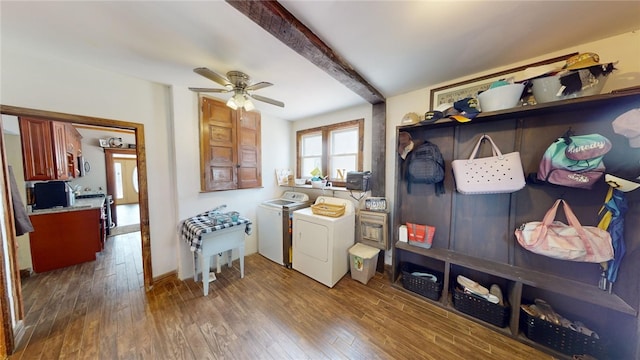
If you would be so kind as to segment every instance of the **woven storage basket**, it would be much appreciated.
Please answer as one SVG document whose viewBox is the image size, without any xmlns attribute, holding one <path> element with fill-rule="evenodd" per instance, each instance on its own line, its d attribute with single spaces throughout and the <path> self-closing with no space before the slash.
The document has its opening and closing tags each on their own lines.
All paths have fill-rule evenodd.
<svg viewBox="0 0 640 360">
<path fill-rule="evenodd" d="M 346 205 L 339 205 L 323 203 L 311 205 L 312 212 L 317 215 L 321 215 L 331 217 L 339 217 L 345 214 Z"/>
<path fill-rule="evenodd" d="M 406 289 L 433 300 L 439 300 L 442 290 L 443 273 L 436 271 L 410 263 L 403 263 L 401 267 L 403 287 Z M 423 272 L 432 274 L 437 277 L 437 281 L 433 282 L 423 277 L 411 275 L 414 272 Z"/>
<path fill-rule="evenodd" d="M 457 287 L 456 287 L 453 294 L 453 304 L 456 309 L 464 313 L 499 327 L 504 327 L 508 324 L 510 316 L 510 306 L 505 302 L 504 306 L 492 303 L 488 301 L 469 294 L 465 294 L 463 290 Z"/>
<path fill-rule="evenodd" d="M 530 315 L 521 309 L 520 326 L 527 338 L 538 343 L 568 355 L 579 354 L 588 354 L 600 359 L 606 359 L 606 348 L 601 339 L 594 338 L 570 329 Z"/>
</svg>

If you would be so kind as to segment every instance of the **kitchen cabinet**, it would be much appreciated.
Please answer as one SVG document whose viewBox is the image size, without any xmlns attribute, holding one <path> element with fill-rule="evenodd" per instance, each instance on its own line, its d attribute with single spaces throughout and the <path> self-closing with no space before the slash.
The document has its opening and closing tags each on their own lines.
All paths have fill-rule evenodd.
<svg viewBox="0 0 640 360">
<path fill-rule="evenodd" d="M 546 300 L 557 312 L 574 321 L 579 320 L 598 332 L 610 358 L 640 359 L 638 308 L 640 303 L 640 291 L 637 285 L 637 275 L 640 267 L 640 227 L 638 221 L 626 221 L 625 233 L 627 254 L 622 261 L 618 277 L 611 293 L 598 289 L 601 270 L 599 264 L 557 260 L 528 252 L 516 243 L 514 229 L 527 221 L 540 221 L 556 198 L 565 198 L 584 225 L 597 225 L 597 213 L 602 205 L 608 186 L 603 180 L 588 190 L 541 184 L 527 184 L 524 189 L 510 194 L 465 195 L 456 192 L 451 169 L 451 160 L 468 158 L 480 134 L 489 134 L 504 154 L 519 150 L 525 175 L 536 172 L 545 149 L 569 128 L 576 134 L 600 133 L 612 141 L 613 147 L 604 159 L 608 172 L 640 175 L 640 148 L 630 148 L 626 138 L 613 132 L 611 121 L 629 109 L 640 108 L 640 93 L 636 91 L 599 95 L 492 112 L 483 113 L 468 123 L 460 123 L 447 119 L 426 125 L 420 124 L 396 127 L 396 139 L 400 131 L 410 132 L 413 139 L 428 140 L 438 145 L 446 161 L 445 194 L 437 197 L 433 185 L 413 184 L 410 194 L 401 173 L 403 159 L 397 156 L 393 232 L 392 279 L 395 287 L 402 288 L 401 265 L 406 262 L 423 266 L 443 274 L 442 297 L 436 300 L 424 299 L 448 310 L 470 318 L 501 333 L 562 358 L 570 357 L 532 341 L 525 336 L 521 323 L 520 304 L 531 304 L 536 297 Z M 466 276 L 487 287 L 494 283 L 500 285 L 510 306 L 510 320 L 506 328 L 500 328 L 464 314 L 454 308 L 452 301 L 457 275 Z M 436 226 L 432 248 L 426 249 L 398 241 L 398 227 L 407 222 Z M 640 219 L 640 191 L 625 193 L 629 206 L 626 219 Z M 490 156 L 490 148 L 478 156 Z"/>
<path fill-rule="evenodd" d="M 62 180 L 68 180 L 76 177 L 79 172 L 77 166 L 77 156 L 82 147 L 78 137 L 80 134 L 75 130 L 76 134 L 69 130 L 70 124 L 43 119 L 20 117 L 19 122 L 23 155 L 25 181 Z"/>
<path fill-rule="evenodd" d="M 96 259 L 96 253 L 102 251 L 106 235 L 103 204 L 104 198 L 90 200 L 78 200 L 76 205 L 67 208 L 51 209 L 40 211 L 35 211 L 30 214 L 30 219 L 34 227 L 34 232 L 30 233 L 29 239 L 30 243 L 33 271 L 39 273 L 94 260 Z"/>
</svg>

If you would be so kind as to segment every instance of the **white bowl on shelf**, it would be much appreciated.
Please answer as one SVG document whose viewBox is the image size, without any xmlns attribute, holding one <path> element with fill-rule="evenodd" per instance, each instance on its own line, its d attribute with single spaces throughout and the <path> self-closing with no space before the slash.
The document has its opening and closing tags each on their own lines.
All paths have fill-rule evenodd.
<svg viewBox="0 0 640 360">
<path fill-rule="evenodd" d="M 489 89 L 479 94 L 478 97 L 479 104 L 482 112 L 487 112 L 508 109 L 517 106 L 524 90 L 524 84 L 518 84 L 513 84 L 505 85 Z"/>
<path fill-rule="evenodd" d="M 534 79 L 532 81 L 532 91 L 537 103 L 544 103 L 567 99 L 600 94 L 608 78 L 608 74 L 596 77 L 590 74 L 589 73 L 589 69 L 576 70 L 580 73 L 581 78 L 589 79 L 589 84 L 583 84 L 582 90 L 571 94 L 566 95 L 558 94 L 562 85 L 561 86 L 560 78 L 568 74 L 550 76 Z"/>
</svg>

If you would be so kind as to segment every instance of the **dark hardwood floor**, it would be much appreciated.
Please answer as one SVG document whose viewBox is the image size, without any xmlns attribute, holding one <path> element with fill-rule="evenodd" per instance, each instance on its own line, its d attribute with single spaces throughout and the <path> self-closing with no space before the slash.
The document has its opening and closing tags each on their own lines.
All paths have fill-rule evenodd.
<svg viewBox="0 0 640 360">
<path fill-rule="evenodd" d="M 232 268 L 224 267 L 216 282 L 212 282 L 208 298 L 203 296 L 201 284 L 192 280 L 180 281 L 172 277 L 157 282 L 151 292 L 144 292 L 139 245 L 139 232 L 109 238 L 106 248 L 96 261 L 33 276 L 23 282 L 26 318 L 24 335 L 11 359 L 435 359 L 549 359 L 553 357 L 391 286 L 386 276 L 379 273 L 365 286 L 346 275 L 332 290 L 297 272 L 275 264 L 256 254 L 246 257 L 245 278 L 240 280 L 237 260 Z"/>
</svg>

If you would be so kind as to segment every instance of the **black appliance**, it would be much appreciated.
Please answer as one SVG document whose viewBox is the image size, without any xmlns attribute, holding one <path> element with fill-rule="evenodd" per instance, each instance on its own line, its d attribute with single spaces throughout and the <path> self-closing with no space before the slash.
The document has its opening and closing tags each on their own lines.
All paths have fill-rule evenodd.
<svg viewBox="0 0 640 360">
<path fill-rule="evenodd" d="M 50 181 L 48 182 L 40 182 L 34 184 L 34 192 L 35 202 L 32 208 L 37 210 L 58 207 L 68 207 L 73 205 L 75 197 L 71 188 L 63 181 Z"/>
<path fill-rule="evenodd" d="M 370 188 L 371 171 L 361 172 L 355 172 L 351 171 L 347 173 L 346 189 L 351 190 L 364 191 L 368 191 Z"/>
</svg>

